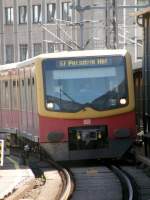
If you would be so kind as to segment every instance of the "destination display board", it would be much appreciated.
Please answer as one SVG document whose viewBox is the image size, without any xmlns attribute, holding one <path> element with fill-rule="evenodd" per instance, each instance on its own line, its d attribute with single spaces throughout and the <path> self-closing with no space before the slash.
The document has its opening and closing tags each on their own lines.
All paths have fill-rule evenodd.
<svg viewBox="0 0 150 200">
<path fill-rule="evenodd" d="M 74 59 L 76 58 L 72 59 L 64 59 L 57 61 L 57 65 L 61 67 L 74 66 L 84 66 L 99 65 L 105 65 L 109 63 L 110 61 L 110 59 L 104 57 L 98 58 L 99 57 L 95 58 L 82 58 Z"/>
<path fill-rule="evenodd" d="M 124 60 L 122 56 L 102 56 L 100 57 L 87 57 L 75 58 L 77 57 L 71 58 L 62 58 L 56 59 L 58 58 L 52 59 L 45 59 L 43 62 L 43 66 L 47 68 L 56 69 L 61 69 L 66 68 L 64 69 L 79 68 L 83 68 L 100 67 L 115 66 L 119 66 L 124 64 Z"/>
<path fill-rule="evenodd" d="M 0 140 L 0 166 L 3 166 L 4 160 L 4 140 Z"/>
</svg>

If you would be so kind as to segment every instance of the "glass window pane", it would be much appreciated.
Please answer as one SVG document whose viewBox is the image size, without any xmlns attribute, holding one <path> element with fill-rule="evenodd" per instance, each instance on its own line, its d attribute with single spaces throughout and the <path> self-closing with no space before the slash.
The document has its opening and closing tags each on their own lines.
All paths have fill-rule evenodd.
<svg viewBox="0 0 150 200">
<path fill-rule="evenodd" d="M 27 44 L 21 44 L 20 47 L 20 61 L 25 60 L 28 58 L 28 48 Z"/>
<path fill-rule="evenodd" d="M 41 7 L 41 5 L 33 5 L 33 23 L 37 23 L 41 22 L 42 18 Z"/>
<path fill-rule="evenodd" d="M 54 52 L 54 43 L 48 43 L 48 53 L 50 53 Z"/>
<path fill-rule="evenodd" d="M 14 62 L 14 50 L 13 45 L 6 45 L 6 63 L 10 63 Z"/>
<path fill-rule="evenodd" d="M 8 7 L 6 8 L 5 9 L 5 23 L 8 24 L 13 24 L 13 8 L 12 7 Z"/>
<path fill-rule="evenodd" d="M 47 4 L 47 22 L 53 22 L 54 20 L 55 18 L 56 20 L 56 4 L 54 3 L 50 3 L 52 4 Z"/>
<path fill-rule="evenodd" d="M 46 102 L 51 103 L 52 108 L 53 110 L 71 112 L 78 111 L 83 108 L 87 106 L 97 110 L 115 109 L 126 105 L 120 103 L 120 99 L 124 98 L 128 101 L 128 92 L 126 78 L 125 63 L 123 58 L 119 56 L 114 57 L 110 57 L 100 58 L 95 57 L 91 58 L 84 58 L 60 60 L 54 59 L 43 61 L 44 68 L 45 94 Z"/>
<path fill-rule="evenodd" d="M 27 6 L 20 6 L 19 9 L 19 24 L 27 23 Z"/>
<path fill-rule="evenodd" d="M 36 56 L 42 53 L 42 47 L 41 43 L 35 43 L 34 46 L 34 56 Z"/>
<path fill-rule="evenodd" d="M 62 20 L 69 21 L 71 21 L 72 13 L 72 9 L 70 8 L 71 4 L 70 2 L 64 2 L 66 3 L 62 3 Z"/>
</svg>

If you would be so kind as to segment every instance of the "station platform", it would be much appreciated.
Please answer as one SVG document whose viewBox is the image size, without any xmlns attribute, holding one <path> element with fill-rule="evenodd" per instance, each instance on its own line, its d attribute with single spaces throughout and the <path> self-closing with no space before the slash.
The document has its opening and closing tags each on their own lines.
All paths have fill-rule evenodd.
<svg viewBox="0 0 150 200">
<path fill-rule="evenodd" d="M 10 194 L 16 190 L 22 185 L 23 185 L 27 182 L 31 181 L 35 179 L 34 175 L 32 171 L 29 167 L 25 166 L 19 164 L 19 158 L 16 157 L 11 155 L 12 156 L 6 156 L 4 159 L 4 165 L 2 166 L 0 166 L 0 200 L 4 199 Z"/>
</svg>

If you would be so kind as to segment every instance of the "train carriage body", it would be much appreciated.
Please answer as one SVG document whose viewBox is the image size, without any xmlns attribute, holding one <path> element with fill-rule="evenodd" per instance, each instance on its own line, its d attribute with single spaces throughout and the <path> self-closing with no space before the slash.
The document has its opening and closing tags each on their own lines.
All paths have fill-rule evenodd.
<svg viewBox="0 0 150 200">
<path fill-rule="evenodd" d="M 65 52 L 40 55 L 32 59 L 23 62 L 5 66 L 0 69 L 1 85 L 1 94 L 4 93 L 5 101 L 1 95 L 1 105 L 0 109 L 1 121 L 1 130 L 15 130 L 21 138 L 23 137 L 34 143 L 38 143 L 56 160 L 72 160 L 98 158 L 120 158 L 131 146 L 136 137 L 134 103 L 134 96 L 131 59 L 129 54 L 124 50 L 93 50 L 91 51 L 83 51 Z M 9 106 L 4 104 L 9 100 Z"/>
</svg>

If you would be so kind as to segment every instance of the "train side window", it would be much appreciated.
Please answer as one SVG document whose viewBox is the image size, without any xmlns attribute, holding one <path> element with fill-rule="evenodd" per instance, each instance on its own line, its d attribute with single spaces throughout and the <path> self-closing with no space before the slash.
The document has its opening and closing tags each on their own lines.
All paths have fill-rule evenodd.
<svg viewBox="0 0 150 200">
<path fill-rule="evenodd" d="M 35 78 L 32 74 L 32 79 L 31 77 L 32 83 L 32 88 L 31 86 L 32 92 L 32 105 L 33 109 L 32 107 L 33 111 L 33 127 L 37 127 L 37 117 L 36 119 L 37 114 L 36 116 L 37 110 L 37 105 L 36 90 L 36 83 Z"/>
<path fill-rule="evenodd" d="M 32 77 L 32 85 L 34 85 L 34 77 Z"/>
<path fill-rule="evenodd" d="M 26 96 L 25 83 L 23 78 L 21 81 L 21 88 L 20 86 L 21 94 L 21 106 L 22 110 L 26 110 Z"/>
<path fill-rule="evenodd" d="M 5 81 L 5 88 L 9 87 L 8 86 L 8 81 Z"/>
<path fill-rule="evenodd" d="M 13 87 L 16 87 L 16 82 L 17 81 L 13 80 Z"/>
<path fill-rule="evenodd" d="M 30 78 L 28 78 L 28 86 L 30 86 Z"/>
<path fill-rule="evenodd" d="M 10 92 L 9 89 L 9 84 L 8 80 L 6 81 L 5 82 L 5 107 L 8 108 L 9 108 Z"/>
<path fill-rule="evenodd" d="M 31 87 L 32 91 L 32 99 L 33 109 L 33 113 L 35 110 L 36 103 L 35 105 L 36 102 L 35 101 L 36 96 L 35 98 L 35 82 L 34 77 L 31 78 L 32 82 L 32 89 Z"/>
<path fill-rule="evenodd" d="M 17 87 L 19 87 L 19 81 L 17 79 Z"/>
<path fill-rule="evenodd" d="M 19 82 L 20 81 L 16 80 L 16 107 L 18 110 L 19 106 Z"/>
<path fill-rule="evenodd" d="M 8 90 L 7 92 L 8 85 L 8 81 L 5 81 L 4 85 L 5 83 L 5 106 L 7 109 L 8 103 L 7 94 Z"/>
<path fill-rule="evenodd" d="M 27 110 L 30 111 L 32 110 L 32 104 L 31 99 L 32 101 L 31 96 L 31 83 L 30 85 L 31 81 L 30 78 L 26 78 L 26 82 L 27 92 Z"/>
<path fill-rule="evenodd" d="M 13 80 L 12 83 L 12 105 L 13 109 L 16 109 L 17 107 L 17 84 L 16 80 Z"/>
<path fill-rule="evenodd" d="M 1 89 L 2 87 L 1 100 L 2 104 L 2 108 L 5 108 L 5 104 L 6 100 L 5 102 L 6 97 L 6 95 L 5 91 L 6 93 L 5 88 L 5 82 L 6 81 L 2 80 L 2 85 Z"/>
</svg>

